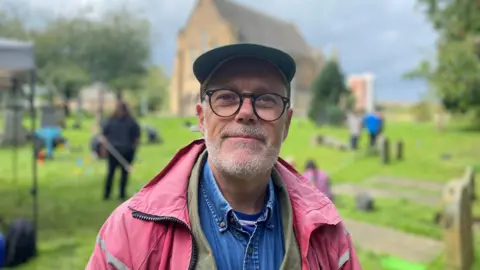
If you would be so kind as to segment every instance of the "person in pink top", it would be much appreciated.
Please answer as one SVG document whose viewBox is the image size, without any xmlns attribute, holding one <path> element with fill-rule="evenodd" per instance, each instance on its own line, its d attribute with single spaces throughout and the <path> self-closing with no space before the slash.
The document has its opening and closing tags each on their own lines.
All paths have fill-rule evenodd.
<svg viewBox="0 0 480 270">
<path fill-rule="evenodd" d="M 328 174 L 325 172 L 319 169 L 316 164 L 314 160 L 308 160 L 306 163 L 305 168 L 305 172 L 304 170 L 303 177 L 305 178 L 310 182 L 319 190 L 325 195 L 332 201 L 333 201 L 333 195 L 331 190 L 331 186 Z"/>
<path fill-rule="evenodd" d="M 332 202 L 324 195 L 316 190 L 286 162 L 279 157 L 281 147 L 287 138 L 293 111 L 290 105 L 291 82 L 295 75 L 296 63 L 290 55 L 278 49 L 256 44 L 233 44 L 212 49 L 199 56 L 193 64 L 193 72 L 199 82 L 200 101 L 196 106 L 199 129 L 205 139 L 194 141 L 179 150 L 165 168 L 136 194 L 113 211 L 99 231 L 93 252 L 85 270 L 194 270 L 214 269 L 223 270 L 251 269 L 268 270 L 289 269 L 296 270 L 361 270 L 360 265 L 351 236 Z"/>
</svg>

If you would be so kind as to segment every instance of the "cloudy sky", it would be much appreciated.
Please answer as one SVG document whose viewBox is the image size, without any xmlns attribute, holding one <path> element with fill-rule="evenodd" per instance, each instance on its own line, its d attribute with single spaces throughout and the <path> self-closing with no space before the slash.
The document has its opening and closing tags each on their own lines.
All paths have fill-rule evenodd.
<svg viewBox="0 0 480 270">
<path fill-rule="evenodd" d="M 414 101 L 420 99 L 427 86 L 422 81 L 407 81 L 402 79 L 402 74 L 416 66 L 419 60 L 432 57 L 436 35 L 420 10 L 415 6 L 416 0 L 287 0 L 235 0 L 235 1 L 278 17 L 296 23 L 311 46 L 318 48 L 328 55 L 334 46 L 338 50 L 342 67 L 347 74 L 370 72 L 376 75 L 376 95 L 379 100 L 390 101 Z M 99 12 L 108 5 L 130 2 L 131 6 L 144 11 L 153 24 L 156 39 L 153 52 L 154 63 L 163 65 L 170 74 L 172 67 L 176 32 L 184 24 L 197 0 L 78 0 L 74 1 L 56 0 L 0 0 L 0 5 L 14 2 L 18 5 L 20 1 L 28 3 L 31 11 L 41 9 L 45 12 L 56 14 L 67 14 L 74 11 L 80 7 L 89 5 Z"/>
</svg>

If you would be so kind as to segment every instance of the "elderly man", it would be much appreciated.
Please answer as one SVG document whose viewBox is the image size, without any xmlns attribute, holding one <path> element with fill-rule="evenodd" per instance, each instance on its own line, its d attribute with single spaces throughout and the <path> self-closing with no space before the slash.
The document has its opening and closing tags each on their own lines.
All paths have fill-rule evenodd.
<svg viewBox="0 0 480 270">
<path fill-rule="evenodd" d="M 179 151 L 165 168 L 135 196 L 116 209 L 101 228 L 93 254 L 86 269 L 167 269 L 171 270 L 190 269 L 223 269 L 227 270 L 246 269 L 323 269 L 361 269 L 351 239 L 331 201 L 315 189 L 282 160 L 278 158 L 282 143 L 287 137 L 292 115 L 290 105 L 290 83 L 296 71 L 295 62 L 288 54 L 273 48 L 252 44 L 235 44 L 214 49 L 203 54 L 194 62 L 193 71 L 201 86 L 200 91 L 201 103 L 196 106 L 200 129 L 205 139 L 193 142 Z"/>
</svg>

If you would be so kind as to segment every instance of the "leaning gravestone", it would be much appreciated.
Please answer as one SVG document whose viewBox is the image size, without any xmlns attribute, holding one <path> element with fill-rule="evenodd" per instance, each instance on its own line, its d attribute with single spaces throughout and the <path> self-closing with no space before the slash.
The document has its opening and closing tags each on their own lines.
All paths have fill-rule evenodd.
<svg viewBox="0 0 480 270">
<path fill-rule="evenodd" d="M 356 209 L 359 211 L 366 212 L 370 212 L 374 210 L 374 201 L 373 197 L 366 193 L 360 193 L 355 197 Z"/>
<path fill-rule="evenodd" d="M 474 259 L 473 244 L 472 221 L 472 208 L 469 187 L 468 183 L 463 180 L 453 180 L 447 184 L 444 190 L 443 201 L 443 210 L 440 223 L 443 229 L 444 242 L 445 246 L 445 269 L 453 269 L 464 270 L 471 269 Z"/>
<path fill-rule="evenodd" d="M 28 140 L 28 133 L 26 129 L 22 126 L 23 118 L 23 110 L 22 106 L 18 105 L 11 105 L 6 108 L 4 116 L 4 132 L 1 143 L 2 146 L 17 146 L 24 145 Z"/>
</svg>

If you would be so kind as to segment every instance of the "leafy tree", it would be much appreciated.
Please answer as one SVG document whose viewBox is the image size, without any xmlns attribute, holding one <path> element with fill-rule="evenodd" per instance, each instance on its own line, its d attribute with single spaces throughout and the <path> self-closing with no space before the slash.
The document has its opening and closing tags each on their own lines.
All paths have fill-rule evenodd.
<svg viewBox="0 0 480 270">
<path fill-rule="evenodd" d="M 333 114 L 337 115 L 339 110 L 333 108 L 338 106 L 342 98 L 346 96 L 348 92 L 344 79 L 344 75 L 341 71 L 339 66 L 336 61 L 329 61 L 312 83 L 311 89 L 312 93 L 312 99 L 310 105 L 308 114 L 309 118 L 318 123 L 322 122 L 326 119 L 330 118 L 328 112 L 336 112 Z M 339 117 L 336 116 L 332 118 L 338 119 Z"/>
<path fill-rule="evenodd" d="M 144 79 L 142 84 L 148 100 L 148 109 L 151 111 L 156 111 L 160 110 L 164 108 L 168 99 L 168 91 L 169 79 L 166 75 L 162 67 L 158 66 L 153 66 L 148 69 L 147 75 Z"/>
<path fill-rule="evenodd" d="M 124 90 L 130 90 L 139 89 L 142 83 L 143 77 L 147 72 L 147 62 L 150 56 L 150 27 L 149 22 L 138 14 L 131 12 L 123 6 L 121 8 L 110 10 L 106 12 L 99 23 L 94 24 L 87 36 L 85 47 L 82 57 L 84 59 L 78 59 L 83 66 L 95 73 L 96 77 L 109 85 L 119 93 Z"/>
<path fill-rule="evenodd" d="M 13 15 L 9 12 L 3 11 L 5 10 L 0 10 L 0 37 L 7 38 L 17 39 L 22 40 L 28 40 L 30 36 L 29 32 L 21 18 Z"/>
<path fill-rule="evenodd" d="M 471 113 L 477 115 L 476 119 L 480 122 L 480 49 L 479 43 L 480 29 L 480 6 L 477 0 L 464 0 L 460 1 L 448 0 L 418 0 L 419 6 L 423 7 L 427 17 L 439 34 L 439 39 L 435 61 L 422 61 L 414 71 L 405 74 L 405 78 L 425 78 L 436 95 L 440 99 L 447 110 L 454 113 Z"/>
</svg>

